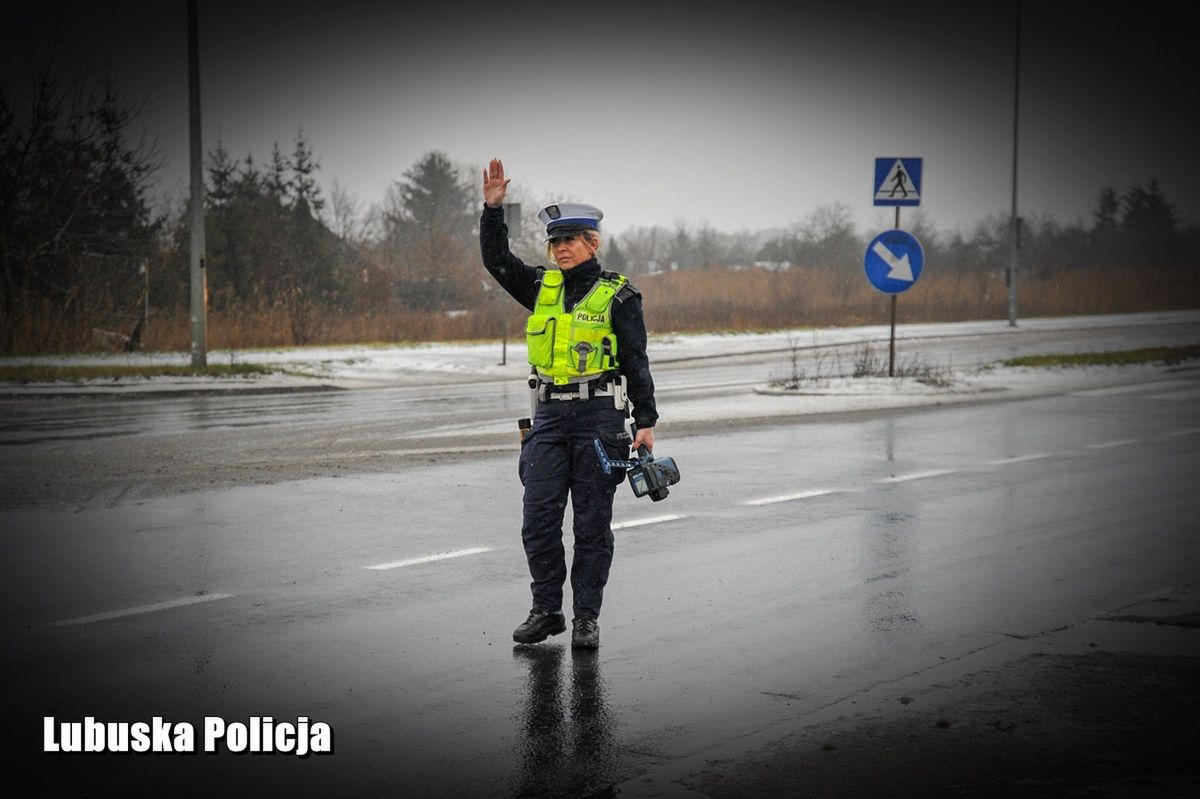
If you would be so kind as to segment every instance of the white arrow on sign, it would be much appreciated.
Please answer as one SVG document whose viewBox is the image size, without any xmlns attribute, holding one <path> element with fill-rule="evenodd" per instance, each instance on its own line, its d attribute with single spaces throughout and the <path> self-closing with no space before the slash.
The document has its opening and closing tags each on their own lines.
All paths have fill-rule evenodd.
<svg viewBox="0 0 1200 799">
<path fill-rule="evenodd" d="M 890 268 L 887 278 L 891 279 L 912 282 L 914 279 L 907 252 L 899 259 L 881 242 L 876 242 L 872 249 Z"/>
</svg>

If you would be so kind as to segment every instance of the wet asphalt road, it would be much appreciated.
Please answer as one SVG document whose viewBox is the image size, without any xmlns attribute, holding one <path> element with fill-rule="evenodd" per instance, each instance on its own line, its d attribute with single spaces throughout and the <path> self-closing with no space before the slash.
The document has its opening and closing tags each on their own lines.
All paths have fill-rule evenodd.
<svg viewBox="0 0 1200 799">
<path fill-rule="evenodd" d="M 32 505 L 4 510 L 6 741 L 40 785 L 95 790 L 203 786 L 206 792 L 255 788 L 315 795 L 506 796 L 595 794 L 621 783 L 627 795 L 639 775 L 811 712 L 874 684 L 979 650 L 998 639 L 1054 629 L 1173 585 L 1194 582 L 1200 558 L 1196 537 L 1200 378 L 1193 369 L 1150 383 L 1031 400 L 884 413 L 663 439 L 661 450 L 679 460 L 686 480 L 661 504 L 619 493 L 616 518 L 623 523 L 680 515 L 620 529 L 598 653 L 572 653 L 561 637 L 538 647 L 514 648 L 509 635 L 527 609 L 514 452 L 480 452 L 452 459 L 407 458 L 401 470 L 310 477 L 184 493 L 122 491 L 64 507 Z M 332 725 L 336 752 L 322 757 L 169 755 L 52 757 L 38 754 L 45 715 L 64 720 L 200 720 L 307 716 Z M 116 408 L 137 418 L 161 413 L 164 436 L 180 435 L 168 410 Z M 255 448 L 269 418 L 238 433 L 245 448 Z M 128 438 L 162 442 L 138 421 Z M 321 427 L 312 409 L 292 435 Z M 132 609 L 145 611 L 101 620 L 93 614 Z M 157 602 L 192 599 L 191 604 L 161 609 Z"/>
<path fill-rule="evenodd" d="M 431 375 L 381 377 L 378 388 L 264 395 L 173 396 L 117 401 L 80 398 L 0 399 L 0 508 L 92 509 L 196 490 L 276 483 L 305 477 L 397 472 L 417 463 L 516 451 L 515 419 L 529 414 L 528 394 L 518 364 L 511 379 L 470 382 L 442 375 L 440 384 L 428 385 Z M 732 430 L 755 406 L 744 402 L 752 387 L 790 370 L 787 352 L 771 351 L 710 359 L 655 362 L 654 371 L 662 417 L 658 437 L 663 440 L 712 430 L 716 420 Z M 897 341 L 899 364 L 919 360 L 948 371 L 1022 355 L 1055 352 L 1092 352 L 1200 342 L 1200 323 L 1188 319 L 1182 322 L 1044 331 L 1019 328 L 1001 333 Z M 826 347 L 798 335 L 798 365 L 810 377 L 850 372 L 860 346 Z M 875 354 L 886 359 L 886 346 L 875 343 Z M 713 400 L 726 406 L 713 419 Z"/>
</svg>

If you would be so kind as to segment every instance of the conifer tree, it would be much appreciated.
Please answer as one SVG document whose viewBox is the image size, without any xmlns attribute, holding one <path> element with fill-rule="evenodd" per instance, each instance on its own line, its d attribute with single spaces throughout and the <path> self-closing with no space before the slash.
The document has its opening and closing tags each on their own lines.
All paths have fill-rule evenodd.
<svg viewBox="0 0 1200 799">
<path fill-rule="evenodd" d="M 1118 213 L 1120 209 L 1120 202 L 1117 193 L 1113 187 L 1105 186 L 1101 190 L 1097 200 L 1097 208 L 1093 215 L 1096 230 L 1104 231 L 1115 230 L 1118 225 Z"/>
<path fill-rule="evenodd" d="M 482 284 L 477 273 L 478 245 L 474 238 L 475 214 L 475 187 L 463 180 L 444 153 L 433 151 L 421 158 L 389 192 L 389 207 L 385 213 L 387 230 L 385 248 L 391 258 L 397 275 L 397 288 L 405 305 L 421 309 L 450 309 L 478 299 Z"/>
</svg>

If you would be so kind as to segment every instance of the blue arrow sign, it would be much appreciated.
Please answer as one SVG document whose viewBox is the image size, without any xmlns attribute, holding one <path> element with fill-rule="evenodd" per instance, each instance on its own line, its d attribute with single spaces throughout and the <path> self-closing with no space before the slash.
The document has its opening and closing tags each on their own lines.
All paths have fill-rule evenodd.
<svg viewBox="0 0 1200 799">
<path fill-rule="evenodd" d="M 905 231 L 897 229 L 879 234 L 868 246 L 865 256 L 865 270 L 867 278 L 876 289 L 891 294 L 898 294 L 910 288 L 920 277 L 923 267 L 923 250 L 916 237 Z"/>
<path fill-rule="evenodd" d="M 920 206 L 922 181 L 922 158 L 876 157 L 875 162 L 874 206 Z"/>
</svg>

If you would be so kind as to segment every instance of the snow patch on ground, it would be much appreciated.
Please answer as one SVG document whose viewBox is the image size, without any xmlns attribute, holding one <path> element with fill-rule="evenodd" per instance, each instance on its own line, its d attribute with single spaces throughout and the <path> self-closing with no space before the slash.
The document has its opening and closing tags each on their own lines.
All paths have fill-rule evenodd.
<svg viewBox="0 0 1200 799">
<path fill-rule="evenodd" d="M 113 393 L 118 394 L 246 390 L 269 391 L 437 384 L 486 380 L 523 380 L 528 373 L 521 341 L 495 342 L 284 348 L 208 352 L 209 364 L 255 363 L 281 369 L 275 374 L 216 377 L 126 377 L 0 386 L 9 395 Z M 680 421 L 829 412 L 978 400 L 992 395 L 1031 396 L 1092 388 L 1113 383 L 1153 380 L 1165 367 L 1149 365 L 1124 367 L 1022 368 L 1001 367 L 967 368 L 936 376 L 947 379 L 945 386 L 911 378 L 826 378 L 804 381 L 796 391 L 763 384 L 735 397 L 673 398 L 672 418 Z M 888 325 L 750 333 L 651 335 L 648 347 L 653 364 L 743 353 L 788 352 L 795 348 L 887 341 Z M 1022 331 L 1200 322 L 1200 311 L 1021 320 Z M 189 353 L 116 353 L 0 359 L 0 364 L 40 364 L 68 366 L 189 364 Z M 975 322 L 902 325 L 896 335 L 906 340 L 1014 332 L 1005 320 Z"/>
</svg>

